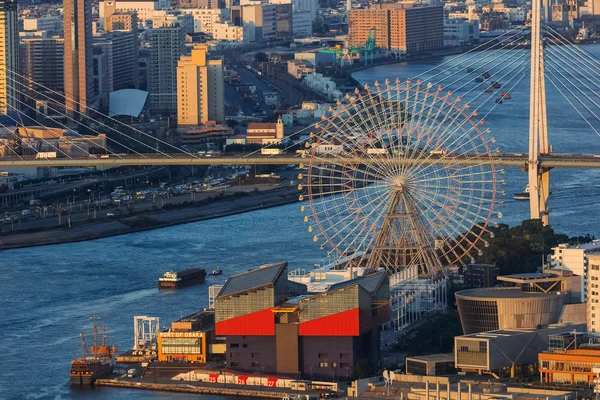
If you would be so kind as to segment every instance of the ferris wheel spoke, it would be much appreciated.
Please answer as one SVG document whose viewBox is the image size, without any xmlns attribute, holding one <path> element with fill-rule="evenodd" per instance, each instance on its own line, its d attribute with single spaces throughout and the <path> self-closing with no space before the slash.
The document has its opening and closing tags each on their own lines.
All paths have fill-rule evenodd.
<svg viewBox="0 0 600 400">
<path fill-rule="evenodd" d="M 456 232 L 452 232 L 447 229 L 447 225 L 443 224 L 439 226 L 443 231 L 447 233 L 450 238 L 454 236 L 458 233 L 459 235 L 463 236 L 464 241 L 468 242 L 470 244 L 469 248 L 466 248 L 460 244 L 460 241 L 457 242 L 462 250 L 463 250 L 465 255 L 471 248 L 475 247 L 475 242 L 470 241 L 466 236 L 466 232 L 470 232 L 473 226 L 473 224 L 467 227 L 461 219 L 455 219 L 455 221 L 464 231 L 459 233 L 457 229 Z M 431 208 L 431 210 L 434 213 L 441 219 L 441 216 L 437 212 L 435 207 Z M 439 206 L 440 204 L 433 199 L 431 200 Z"/>
<path fill-rule="evenodd" d="M 363 217 L 362 221 L 370 221 L 372 214 L 378 211 L 382 216 L 383 212 L 381 207 L 386 199 L 390 196 L 390 192 L 383 192 L 382 194 L 365 206 L 365 208 L 371 208 L 371 211 Z M 347 233 L 345 237 L 340 240 L 340 243 L 345 243 L 345 242 L 349 236 L 355 234 L 356 230 L 362 227 L 360 224 L 355 224 L 355 226 Z M 366 235 L 368 235 L 371 229 L 373 229 L 377 224 L 379 217 L 377 217 L 375 221 L 371 223 L 371 227 Z M 339 235 L 343 232 L 341 230 L 337 230 L 335 234 L 331 236 L 331 240 L 335 239 Z M 352 242 L 353 244 L 360 235 L 356 234 Z M 347 250 L 343 250 L 341 254 L 347 254 Z M 371 206 L 376 202 L 377 202 L 377 206 Z"/>
</svg>

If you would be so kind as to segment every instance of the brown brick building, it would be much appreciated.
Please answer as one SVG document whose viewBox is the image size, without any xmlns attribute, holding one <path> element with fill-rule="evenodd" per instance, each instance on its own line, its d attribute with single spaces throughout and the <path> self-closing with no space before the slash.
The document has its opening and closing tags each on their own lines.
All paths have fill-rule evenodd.
<svg viewBox="0 0 600 400">
<path fill-rule="evenodd" d="M 350 10 L 349 29 L 349 38 L 351 46 L 362 47 L 366 41 L 371 28 L 376 28 L 376 46 L 381 49 L 390 50 L 399 50 L 411 53 L 422 51 L 433 51 L 443 49 L 443 6 L 430 6 L 422 7 L 402 8 L 399 4 L 384 4 L 375 5 L 369 9 Z"/>
</svg>

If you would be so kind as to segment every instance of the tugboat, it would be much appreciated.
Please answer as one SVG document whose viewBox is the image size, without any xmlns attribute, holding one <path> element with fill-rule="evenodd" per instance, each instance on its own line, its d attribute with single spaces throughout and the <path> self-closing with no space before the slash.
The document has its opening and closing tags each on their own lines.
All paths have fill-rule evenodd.
<svg viewBox="0 0 600 400">
<path fill-rule="evenodd" d="M 212 270 L 211 275 L 215 276 L 220 275 L 222 274 L 222 270 L 218 269 L 214 269 L 216 270 Z"/>
<path fill-rule="evenodd" d="M 72 360 L 70 374 L 70 379 L 72 384 L 81 386 L 88 385 L 93 385 L 97 379 L 109 377 L 112 373 L 114 362 L 113 356 L 119 350 L 115 347 L 110 347 L 106 342 L 108 331 L 107 329 L 98 330 L 96 319 L 94 317 L 93 334 L 94 345 L 87 349 L 83 332 L 80 334 L 82 346 L 82 357 Z M 102 334 L 102 344 L 97 346 L 97 340 L 98 334 Z"/>
<path fill-rule="evenodd" d="M 163 277 L 159 278 L 159 288 L 180 288 L 202 283 L 205 283 L 206 271 L 203 269 L 188 269 L 176 272 L 174 271 L 165 272 Z"/>
<path fill-rule="evenodd" d="M 504 99 L 507 99 L 505 100 L 511 99 L 511 97 L 510 93 L 506 92 L 502 92 L 501 94 Z"/>
<path fill-rule="evenodd" d="M 513 197 L 516 200 L 525 201 L 530 199 L 530 190 L 529 185 L 527 185 L 524 192 L 519 193 L 515 193 Z"/>
</svg>

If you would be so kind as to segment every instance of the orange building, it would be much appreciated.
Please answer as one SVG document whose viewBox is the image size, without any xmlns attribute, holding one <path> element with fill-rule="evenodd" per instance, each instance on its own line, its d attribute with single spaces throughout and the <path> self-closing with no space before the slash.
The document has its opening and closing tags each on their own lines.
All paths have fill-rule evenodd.
<svg viewBox="0 0 600 400">
<path fill-rule="evenodd" d="M 401 4 L 395 3 L 374 4 L 368 9 L 351 10 L 349 17 L 349 41 L 352 46 L 362 47 L 365 43 L 372 28 L 376 29 L 376 48 L 390 50 L 399 50 L 409 53 L 423 51 L 433 51 L 443 49 L 443 6 L 430 6 L 403 8 Z"/>
<path fill-rule="evenodd" d="M 187 362 L 206 363 L 210 345 L 214 340 L 214 312 L 205 310 L 185 317 L 172 323 L 171 329 L 167 331 L 159 332 L 157 340 L 158 356 L 158 361 L 169 362 Z"/>
<path fill-rule="evenodd" d="M 593 368 L 600 366 L 600 348 L 584 348 L 572 350 L 557 350 L 552 352 L 539 354 L 539 369 L 541 382 L 571 384 L 587 384 L 592 385 L 596 373 L 593 372 Z"/>
</svg>

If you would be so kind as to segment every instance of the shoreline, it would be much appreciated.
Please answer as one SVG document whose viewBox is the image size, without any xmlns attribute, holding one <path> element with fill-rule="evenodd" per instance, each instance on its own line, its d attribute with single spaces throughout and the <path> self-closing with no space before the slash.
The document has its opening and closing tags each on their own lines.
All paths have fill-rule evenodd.
<svg viewBox="0 0 600 400">
<path fill-rule="evenodd" d="M 99 222 L 68 228 L 61 228 L 32 233 L 20 233 L 12 235 L 0 236 L 0 251 L 42 246 L 81 242 L 141 232 L 173 226 L 220 218 L 290 204 L 298 201 L 296 196 L 297 190 L 288 188 L 278 188 L 236 199 L 223 199 L 201 207 L 194 206 L 151 213 L 146 213 L 117 220 Z M 150 226 L 130 227 L 122 221 L 140 221 L 140 217 L 146 220 L 150 218 L 154 224 Z M 219 208 L 225 208 L 224 210 L 218 211 Z"/>
</svg>

